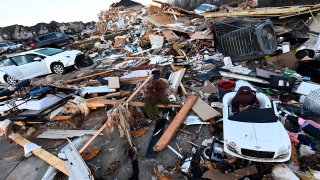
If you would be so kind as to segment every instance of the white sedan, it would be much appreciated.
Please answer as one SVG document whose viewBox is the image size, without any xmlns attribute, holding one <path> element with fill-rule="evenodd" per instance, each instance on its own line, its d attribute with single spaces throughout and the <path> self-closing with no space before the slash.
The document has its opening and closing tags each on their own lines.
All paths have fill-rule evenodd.
<svg viewBox="0 0 320 180">
<path fill-rule="evenodd" d="M 2 83 L 15 84 L 19 80 L 29 79 L 48 74 L 53 73 L 58 74 L 62 74 L 66 72 L 66 68 L 74 66 L 78 63 L 77 62 L 83 61 L 87 58 L 81 51 L 75 50 L 69 50 L 67 51 L 59 49 L 51 48 L 41 48 L 17 54 L 7 57 L 3 57 L 0 61 L 0 82 Z"/>
</svg>

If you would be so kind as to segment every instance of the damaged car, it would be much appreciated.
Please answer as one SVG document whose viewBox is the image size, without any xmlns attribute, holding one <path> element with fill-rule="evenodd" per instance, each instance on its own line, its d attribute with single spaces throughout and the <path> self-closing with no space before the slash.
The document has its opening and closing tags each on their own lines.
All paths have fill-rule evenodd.
<svg viewBox="0 0 320 180">
<path fill-rule="evenodd" d="M 243 86 L 239 88 L 238 92 L 231 92 L 226 94 L 223 98 L 223 123 L 224 145 L 224 150 L 226 153 L 236 157 L 259 162 L 284 162 L 289 160 L 291 156 L 291 143 L 287 132 L 280 120 L 277 112 L 273 104 L 265 94 L 261 93 L 255 93 L 247 86 Z"/>
<path fill-rule="evenodd" d="M 18 80 L 29 79 L 48 74 L 52 73 L 59 74 L 64 74 L 67 68 L 72 67 L 77 67 L 89 65 L 93 63 L 90 57 L 85 56 L 81 51 L 75 50 L 64 50 L 52 48 L 41 48 L 17 54 L 10 56 L 4 56 L 0 61 L 0 83 L 16 84 Z"/>
</svg>

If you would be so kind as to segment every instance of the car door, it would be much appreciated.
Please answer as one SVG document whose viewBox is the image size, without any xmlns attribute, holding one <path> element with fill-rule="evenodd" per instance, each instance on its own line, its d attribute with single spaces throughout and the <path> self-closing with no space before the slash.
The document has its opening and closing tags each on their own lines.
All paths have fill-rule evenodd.
<svg viewBox="0 0 320 180">
<path fill-rule="evenodd" d="M 45 35 L 46 37 L 47 44 L 51 46 L 52 47 L 60 46 L 59 45 L 59 44 L 56 39 L 56 35 L 53 33 Z"/>
<path fill-rule="evenodd" d="M 9 45 L 11 50 L 17 50 L 18 49 L 15 43 L 11 42 L 8 42 L 8 46 Z"/>
<path fill-rule="evenodd" d="M 46 74 L 50 73 L 49 72 L 42 57 L 39 56 L 34 54 L 26 54 L 24 55 L 17 56 L 10 58 L 19 66 L 17 66 L 24 76 L 24 79 L 27 79 L 32 78 Z M 35 60 L 36 57 L 40 57 L 39 60 Z"/>
<path fill-rule="evenodd" d="M 11 59 L 7 58 L 5 59 L 3 59 L 2 62 L 5 66 L 4 67 L 0 67 L 0 70 L 4 72 L 10 76 L 20 80 L 22 80 L 24 76 L 23 77 L 23 73 L 16 67 L 18 67 Z"/>
</svg>

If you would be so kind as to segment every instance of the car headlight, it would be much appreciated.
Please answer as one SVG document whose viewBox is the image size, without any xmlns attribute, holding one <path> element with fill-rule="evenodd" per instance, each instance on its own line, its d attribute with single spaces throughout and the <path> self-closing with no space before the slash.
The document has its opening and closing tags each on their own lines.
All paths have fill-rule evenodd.
<svg viewBox="0 0 320 180">
<path fill-rule="evenodd" d="M 227 148 L 231 151 L 235 153 L 239 152 L 238 151 L 238 148 L 235 142 L 231 142 L 227 144 Z"/>
<path fill-rule="evenodd" d="M 277 158 L 283 158 L 287 157 L 290 153 L 290 151 L 291 145 L 287 146 L 289 147 L 283 146 L 278 150 L 278 154 Z"/>
</svg>

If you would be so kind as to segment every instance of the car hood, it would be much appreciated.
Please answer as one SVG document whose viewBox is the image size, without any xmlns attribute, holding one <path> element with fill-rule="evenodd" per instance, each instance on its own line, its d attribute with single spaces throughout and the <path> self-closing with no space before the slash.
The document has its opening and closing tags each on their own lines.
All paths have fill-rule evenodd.
<svg viewBox="0 0 320 180">
<path fill-rule="evenodd" d="M 76 55 L 83 53 L 81 51 L 75 50 L 67 50 L 69 51 L 64 51 L 58 54 L 57 54 L 53 56 L 71 56 L 69 57 L 74 56 L 78 56 Z"/>
<path fill-rule="evenodd" d="M 228 142 L 234 142 L 238 148 L 243 148 L 255 150 L 272 151 L 276 151 L 282 146 L 290 144 L 290 140 L 288 134 L 283 126 L 280 121 L 272 123 L 245 123 L 241 122 L 229 121 L 228 123 L 224 123 L 224 139 Z"/>
</svg>

